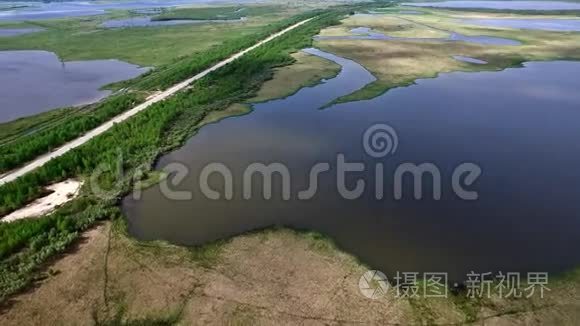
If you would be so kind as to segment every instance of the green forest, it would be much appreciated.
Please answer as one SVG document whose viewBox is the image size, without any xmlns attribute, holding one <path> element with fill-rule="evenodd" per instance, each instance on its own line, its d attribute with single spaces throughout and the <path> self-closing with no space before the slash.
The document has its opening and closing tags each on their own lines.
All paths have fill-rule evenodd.
<svg viewBox="0 0 580 326">
<path fill-rule="evenodd" d="M 182 8 L 174 9 L 156 16 L 151 19 L 154 20 L 159 21 L 170 20 L 236 20 L 245 17 L 262 15 L 276 11 L 279 8 L 275 6 L 259 6 L 237 7 L 231 6 L 229 7 L 192 8 Z"/>
<path fill-rule="evenodd" d="M 86 180 L 84 189 L 90 189 L 90 182 L 97 182 L 103 192 L 96 194 L 84 191 L 80 198 L 68 203 L 50 216 L 42 219 L 22 220 L 16 223 L 0 224 L 0 300 L 33 282 L 36 268 L 50 256 L 63 250 L 84 230 L 98 220 L 122 216 L 116 204 L 121 197 L 130 192 L 135 181 L 134 174 L 146 179 L 154 161 L 159 155 L 180 145 L 197 131 L 197 124 L 211 111 L 225 109 L 231 104 L 254 96 L 262 83 L 272 77 L 273 68 L 292 63 L 294 59 L 288 54 L 312 45 L 312 37 L 325 27 L 339 23 L 339 19 L 350 11 L 336 10 L 298 15 L 273 27 L 253 38 L 222 46 L 197 59 L 189 58 L 159 72 L 139 79 L 137 85 L 148 87 L 171 84 L 192 74 L 240 49 L 248 46 L 277 30 L 309 17 L 318 16 L 313 20 L 259 48 L 221 69 L 194 83 L 193 87 L 151 107 L 86 144 L 48 163 L 44 166 L 0 188 L 0 213 L 5 214 L 38 197 L 45 185 L 72 177 L 80 177 Z M 104 171 L 97 180 L 91 180 L 90 175 L 97 169 Z M 178 74 L 179 78 L 168 71 Z"/>
<path fill-rule="evenodd" d="M 85 132 L 95 128 L 115 116 L 133 107 L 138 103 L 142 102 L 144 98 L 133 93 L 115 96 L 101 103 L 97 104 L 94 108 L 82 111 L 77 114 L 71 114 L 67 116 L 65 121 L 59 121 L 59 123 L 32 134 L 20 137 L 13 141 L 0 147 L 0 172 L 5 172 L 15 168 L 29 161 L 42 154 L 49 152 L 61 145 L 80 136 Z"/>
<path fill-rule="evenodd" d="M 227 58 L 237 52 L 252 45 L 268 36 L 300 21 L 313 16 L 317 12 L 311 12 L 302 15 L 298 15 L 266 27 L 260 32 L 253 35 L 244 36 L 212 48 L 204 53 L 191 56 L 158 68 L 138 78 L 113 85 L 115 88 L 128 90 L 92 106 L 83 114 L 71 117 L 37 133 L 19 138 L 15 141 L 0 146 L 0 173 L 8 171 L 22 165 L 40 155 L 49 152 L 54 149 L 92 129 L 106 121 L 144 101 L 144 97 L 134 91 L 155 91 L 165 89 L 198 73 L 218 62 Z M 24 194 L 15 194 L 11 200 L 17 205 L 24 202 L 18 199 Z M 0 213 L 5 212 L 4 208 L 0 208 Z M 24 196 L 25 202 L 30 196 Z"/>
</svg>

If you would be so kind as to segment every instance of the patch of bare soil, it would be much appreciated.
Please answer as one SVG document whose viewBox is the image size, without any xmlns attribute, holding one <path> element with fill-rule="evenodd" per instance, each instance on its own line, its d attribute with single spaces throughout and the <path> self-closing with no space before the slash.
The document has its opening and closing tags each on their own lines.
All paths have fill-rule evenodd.
<svg viewBox="0 0 580 326">
<path fill-rule="evenodd" d="M 359 278 L 367 269 L 352 257 L 337 250 L 324 240 L 287 230 L 265 231 L 236 237 L 225 243 L 200 249 L 191 249 L 160 243 L 141 243 L 128 238 L 116 224 L 106 223 L 87 232 L 74 251 L 56 260 L 50 267 L 55 273 L 36 287 L 11 299 L 1 310 L 0 325 L 88 325 L 127 322 L 191 325 L 207 324 L 214 325 L 302 325 L 375 324 L 380 325 L 461 324 L 465 317 L 461 308 L 446 300 L 417 302 L 397 298 L 391 293 L 377 300 L 368 299 L 360 294 L 358 286 Z M 482 325 L 575 325 L 579 324 L 578 281 L 564 282 L 551 291 L 552 300 L 531 302 L 515 309 L 506 302 L 499 302 L 479 309 L 477 324 Z"/>
<path fill-rule="evenodd" d="M 71 179 L 47 186 L 46 190 L 50 191 L 50 194 L 44 197 L 36 199 L 36 200 L 22 208 L 15 211 L 5 216 L 0 218 L 0 222 L 12 222 L 20 219 L 37 217 L 47 215 L 62 205 L 72 200 L 78 196 L 83 182 Z"/>
<path fill-rule="evenodd" d="M 91 315 L 94 304 L 101 302 L 103 283 L 103 264 L 106 254 L 109 224 L 98 226 L 90 231 L 86 232 L 72 252 L 59 259 L 50 267 L 56 274 L 34 288 L 9 300 L 0 310 L 0 325 L 55 325 L 60 323 L 69 324 L 82 324 L 87 325 L 92 323 Z"/>
</svg>

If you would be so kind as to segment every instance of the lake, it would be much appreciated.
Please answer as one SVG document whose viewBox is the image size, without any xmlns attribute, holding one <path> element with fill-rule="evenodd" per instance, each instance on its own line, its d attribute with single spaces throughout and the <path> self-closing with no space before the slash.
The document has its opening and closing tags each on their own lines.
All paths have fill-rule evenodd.
<svg viewBox="0 0 580 326">
<path fill-rule="evenodd" d="M 506 18 L 504 19 L 463 19 L 462 21 L 467 24 L 480 25 L 478 26 L 501 27 L 519 29 L 541 30 L 554 31 L 580 31 L 580 19 L 510 19 Z"/>
<path fill-rule="evenodd" d="M 33 20 L 49 19 L 71 17 L 87 16 L 103 14 L 108 10 L 119 10 L 174 7 L 191 4 L 205 4 L 207 3 L 220 2 L 217 0 L 128 0 L 127 1 L 95 2 L 82 2 L 78 1 L 62 2 L 55 2 L 41 3 L 43 2 L 27 3 L 29 7 L 18 8 L 4 11 L 0 11 L 0 21 L 5 20 L 10 21 Z"/>
<path fill-rule="evenodd" d="M 440 2 L 428 2 L 406 3 L 401 4 L 405 6 L 427 7 L 446 8 L 476 8 L 485 9 L 508 10 L 580 10 L 580 3 L 551 1 L 442 1 Z"/>
<path fill-rule="evenodd" d="M 0 112 L 0 123 L 62 107 L 75 106 L 95 102 L 109 95 L 110 91 L 99 89 L 104 85 L 136 77 L 148 70 L 119 60 L 102 60 L 62 62 L 54 53 L 43 51 L 0 51 Z"/>
<path fill-rule="evenodd" d="M 45 30 L 44 28 L 34 28 L 30 27 L 32 28 L 0 28 L 0 37 L 8 37 L 15 36 L 32 33 L 39 32 Z"/>
<path fill-rule="evenodd" d="M 186 178 L 168 188 L 178 191 L 191 191 L 192 200 L 169 200 L 159 185 L 145 190 L 139 200 L 129 196 L 122 201 L 130 233 L 140 240 L 164 240 L 183 245 L 197 245 L 273 225 L 315 230 L 332 237 L 340 248 L 359 257 L 366 264 L 392 275 L 396 272 L 449 272 L 451 279 L 464 280 L 466 272 L 509 271 L 562 271 L 580 264 L 580 252 L 571 249 L 580 246 L 580 186 L 580 141 L 580 95 L 577 91 L 580 62 L 527 62 L 524 68 L 508 69 L 500 72 L 456 73 L 441 74 L 438 78 L 417 80 L 415 85 L 393 89 L 376 99 L 335 105 L 320 111 L 325 104 L 376 80 L 364 68 L 355 62 L 326 53 L 310 51 L 341 65 L 343 69 L 337 77 L 316 86 L 304 88 L 292 96 L 255 105 L 252 113 L 205 126 L 181 148 L 162 157 L 156 166 L 161 170 L 178 161 L 190 170 Z M 395 199 L 395 171 L 405 163 L 432 163 L 439 169 L 441 177 L 441 199 L 433 199 L 435 181 L 424 175 L 423 199 L 413 198 L 413 180 L 408 174 L 402 184 L 402 199 Z M 222 163 L 233 175 L 233 199 L 207 199 L 199 185 L 201 171 L 210 163 Z M 274 177 L 272 199 L 263 199 L 261 178 L 251 178 L 252 184 L 242 177 L 255 162 L 285 164 L 291 174 L 290 200 L 283 199 L 282 178 Z M 362 138 L 368 128 L 378 123 L 389 125 L 397 135 L 398 145 L 391 155 L 381 158 L 369 155 Z M 456 168 L 467 161 L 481 167 L 482 175 L 466 189 L 478 192 L 479 200 L 461 200 L 452 187 L 452 176 Z M 367 181 L 360 198 L 346 199 L 338 193 L 337 168 L 338 154 L 343 154 L 347 162 L 362 162 L 366 172 L 351 172 L 345 179 L 348 189 L 354 189 L 359 179 Z M 318 189 L 313 198 L 298 200 L 298 193 L 309 188 L 311 168 L 321 162 L 330 163 L 330 170 L 316 177 Z M 212 174 L 208 184 L 223 194 L 224 182 L 220 175 Z M 382 178 L 374 173 L 379 163 L 383 164 Z M 244 200 L 245 186 L 255 194 Z M 383 197 L 373 189 L 382 183 Z"/>
<path fill-rule="evenodd" d="M 168 26 L 186 24 L 195 24 L 218 23 L 223 23 L 240 22 L 246 19 L 242 18 L 233 20 L 172 20 L 152 21 L 150 17 L 132 17 L 132 18 L 109 20 L 102 23 L 100 27 L 111 28 L 120 28 L 141 27 L 145 27 Z"/>
</svg>

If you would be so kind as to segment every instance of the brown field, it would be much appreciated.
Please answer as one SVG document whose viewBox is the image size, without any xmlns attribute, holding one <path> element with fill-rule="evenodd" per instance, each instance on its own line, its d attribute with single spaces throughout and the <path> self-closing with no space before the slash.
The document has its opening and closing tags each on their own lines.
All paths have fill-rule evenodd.
<svg viewBox="0 0 580 326">
<path fill-rule="evenodd" d="M 576 325 L 580 319 L 580 275 L 574 274 L 551 285 L 551 290 L 544 300 L 504 299 L 481 300 L 468 303 L 458 298 L 444 299 L 400 299 L 392 292 L 377 300 L 368 299 L 359 294 L 358 280 L 367 269 L 352 257 L 336 249 L 331 242 L 314 234 L 296 232 L 284 229 L 255 232 L 201 248 L 185 248 L 158 242 L 142 243 L 127 237 L 119 221 L 99 225 L 90 231 L 67 253 L 46 267 L 45 278 L 26 292 L 12 298 L 1 307 L 0 325 L 167 325 L 171 324 L 186 325 L 210 324 L 215 325 L 320 325 L 363 324 L 392 325 L 461 324 L 470 318 L 478 325 Z"/>
<path fill-rule="evenodd" d="M 296 325 L 464 325 L 580 325 L 580 269 L 552 280 L 545 298 L 502 299 L 495 295 L 487 299 L 469 300 L 462 294 L 439 299 L 397 298 L 394 289 L 378 300 L 367 299 L 359 291 L 358 282 L 367 267 L 352 256 L 339 250 L 330 240 L 316 234 L 280 229 L 257 231 L 197 248 L 180 247 L 162 242 L 141 242 L 127 236 L 125 224 L 118 220 L 100 224 L 84 234 L 70 250 L 44 266 L 36 285 L 0 304 L 0 325 Z M 426 15 L 409 17 L 418 23 L 389 16 L 349 17 L 342 25 L 324 30 L 322 35 L 344 35 L 349 29 L 363 25 L 398 36 L 419 37 L 445 37 L 441 29 L 476 35 L 481 34 L 519 39 L 524 45 L 510 47 L 486 46 L 464 43 L 340 40 L 317 42 L 317 47 L 361 63 L 380 80 L 343 100 L 352 100 L 377 96 L 389 88 L 406 85 L 419 78 L 433 77 L 442 72 L 457 71 L 498 70 L 526 60 L 580 59 L 580 33 L 525 32 L 503 29 L 484 29 L 456 24 L 457 12 L 429 11 Z M 296 53 L 296 64 L 277 69 L 273 77 L 250 102 L 258 102 L 291 95 L 303 86 L 311 85 L 337 74 L 340 67 L 329 61 L 303 53 Z M 249 112 L 247 102 L 208 115 L 201 125 Z M 465 55 L 489 61 L 489 65 L 477 66 L 451 59 L 451 55 Z M 153 175 L 151 183 L 164 176 Z"/>
</svg>

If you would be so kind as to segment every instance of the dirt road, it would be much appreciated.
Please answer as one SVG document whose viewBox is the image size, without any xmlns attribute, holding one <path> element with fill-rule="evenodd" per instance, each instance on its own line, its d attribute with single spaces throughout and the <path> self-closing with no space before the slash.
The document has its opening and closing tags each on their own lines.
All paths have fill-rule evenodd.
<svg viewBox="0 0 580 326">
<path fill-rule="evenodd" d="M 61 147 L 54 151 L 38 157 L 24 166 L 7 173 L 0 178 L 0 185 L 8 183 L 42 166 L 57 157 L 61 156 L 109 130 L 116 124 L 124 121 L 144 110 L 156 103 L 166 99 L 187 87 L 193 82 L 202 78 L 214 71 L 234 61 L 260 46 L 308 22 L 311 18 L 300 22 L 272 35 L 267 38 L 248 48 L 239 52 L 194 76 L 169 88 L 161 93 L 157 94 L 141 104 L 117 116 L 100 126 L 92 130 L 80 137 L 67 143 Z"/>
</svg>

